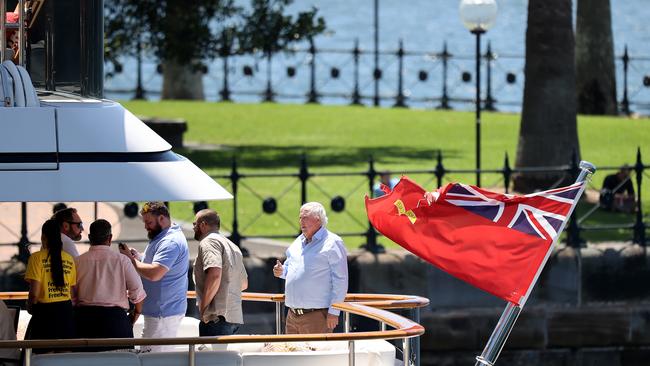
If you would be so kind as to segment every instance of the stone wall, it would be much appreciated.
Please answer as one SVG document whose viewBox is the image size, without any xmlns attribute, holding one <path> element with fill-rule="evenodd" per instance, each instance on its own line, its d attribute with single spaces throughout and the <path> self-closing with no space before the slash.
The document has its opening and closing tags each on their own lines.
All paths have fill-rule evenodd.
<svg viewBox="0 0 650 366">
<path fill-rule="evenodd" d="M 650 281 L 647 253 L 639 246 L 619 243 L 585 247 L 578 250 L 561 246 L 552 254 L 516 324 L 498 361 L 499 365 L 602 365 L 625 366 L 650 365 Z M 361 251 L 349 255 L 350 292 L 411 294 L 430 298 L 430 306 L 421 310 L 421 323 L 427 330 L 421 340 L 421 365 L 451 366 L 474 364 L 474 357 L 481 352 L 505 306 L 505 302 L 452 277 L 407 252 L 395 250 L 380 255 Z M 247 258 L 251 287 L 251 291 L 282 292 L 282 281 L 272 277 L 271 269 L 276 259 Z M 355 330 L 376 329 L 377 323 L 353 318 Z M 272 313 L 252 315 L 257 311 L 251 308 L 248 314 L 257 321 L 270 317 Z M 270 320 L 266 327 L 273 327 Z"/>
</svg>

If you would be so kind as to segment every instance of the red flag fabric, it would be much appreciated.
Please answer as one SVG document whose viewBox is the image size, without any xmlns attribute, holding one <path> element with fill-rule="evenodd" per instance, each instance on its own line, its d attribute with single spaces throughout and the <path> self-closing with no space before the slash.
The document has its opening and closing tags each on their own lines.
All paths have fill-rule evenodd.
<svg viewBox="0 0 650 366">
<path fill-rule="evenodd" d="M 582 194 L 583 183 L 523 196 L 509 195 L 491 192 L 477 187 L 458 183 L 451 183 L 439 189 L 437 199 L 429 205 L 424 196 L 425 190 L 407 177 L 403 177 L 390 193 L 375 199 L 366 198 L 366 208 L 369 220 L 378 231 L 411 252 L 448 273 L 491 294 L 519 305 L 526 295 L 530 286 L 572 210 L 574 201 Z"/>
</svg>

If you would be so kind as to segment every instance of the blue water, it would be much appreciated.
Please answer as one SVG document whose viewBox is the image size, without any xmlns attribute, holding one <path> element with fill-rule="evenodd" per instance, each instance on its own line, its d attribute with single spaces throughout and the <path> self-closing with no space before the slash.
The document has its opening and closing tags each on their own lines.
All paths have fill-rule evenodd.
<svg viewBox="0 0 650 366">
<path fill-rule="evenodd" d="M 420 0 L 398 1 L 379 0 L 379 48 L 383 51 L 395 52 L 401 39 L 407 52 L 416 52 L 404 58 L 404 80 L 403 91 L 410 106 L 427 108 L 437 106 L 442 92 L 442 60 L 417 52 L 440 53 L 446 43 L 450 53 L 455 56 L 449 63 L 447 87 L 449 96 L 456 99 L 452 106 L 458 108 L 471 109 L 475 86 L 473 75 L 468 83 L 461 80 L 462 72 L 474 73 L 475 39 L 463 26 L 459 18 L 458 0 Z M 492 50 L 499 57 L 493 62 L 492 91 L 500 110 L 519 111 L 523 89 L 523 76 L 527 11 L 527 0 L 498 0 L 499 11 L 495 25 L 482 39 L 482 54 L 489 42 Z M 364 53 L 360 59 L 360 93 L 370 98 L 374 93 L 374 82 L 372 78 L 374 41 L 373 0 L 297 0 L 287 12 L 294 13 L 316 7 L 327 22 L 328 32 L 316 39 L 316 48 L 325 49 L 351 50 L 357 38 Z M 650 16 L 650 8 L 645 0 L 611 0 L 615 52 L 617 56 L 618 96 L 622 98 L 622 63 L 620 59 L 626 44 L 631 56 L 628 92 L 635 110 L 647 114 L 650 110 L 650 88 L 643 86 L 643 76 L 650 75 L 650 33 L 646 24 Z M 324 103 L 349 103 L 354 80 L 352 54 L 324 53 L 317 54 L 317 86 L 320 93 L 341 94 L 320 99 Z M 309 55 L 305 53 L 276 55 L 272 66 L 274 91 L 280 94 L 276 99 L 283 102 L 303 102 L 309 89 Z M 258 101 L 261 97 L 255 93 L 263 91 L 266 85 L 266 64 L 258 57 L 246 56 L 232 59 L 229 72 L 235 101 Z M 393 105 L 397 89 L 398 60 L 394 54 L 381 55 L 379 67 L 384 71 L 379 86 L 380 95 L 387 98 L 380 103 L 385 106 Z M 207 100 L 217 100 L 222 81 L 221 61 L 217 60 L 209 65 L 209 73 L 203 80 Z M 135 61 L 124 60 L 125 72 L 105 82 L 106 89 L 132 89 L 135 85 Z M 155 62 L 149 61 L 144 64 L 144 85 L 151 100 L 157 98 L 156 90 L 160 90 L 161 78 L 155 72 Z M 106 92 L 109 98 L 128 99 L 133 94 Z M 253 77 L 245 77 L 241 69 L 247 65 L 252 67 L 255 73 Z M 342 74 L 339 79 L 330 78 L 331 68 L 338 68 Z M 291 78 L 286 75 L 286 66 L 296 67 L 296 76 Z M 506 83 L 506 73 L 512 73 L 516 79 L 515 84 Z M 420 71 L 427 71 L 428 78 L 424 82 L 417 79 Z M 485 99 L 485 71 L 482 71 L 483 95 Z M 298 44 L 297 48 L 306 49 L 307 44 Z M 238 1 L 240 5 L 246 6 L 249 1 Z M 370 104 L 373 100 L 366 98 L 363 103 Z"/>
</svg>

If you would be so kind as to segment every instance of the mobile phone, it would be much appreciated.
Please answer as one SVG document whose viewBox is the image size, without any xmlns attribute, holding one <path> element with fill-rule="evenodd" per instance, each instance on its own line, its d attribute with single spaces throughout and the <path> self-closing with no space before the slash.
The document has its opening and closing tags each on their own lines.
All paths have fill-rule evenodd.
<svg viewBox="0 0 650 366">
<path fill-rule="evenodd" d="M 119 244 L 118 242 L 118 245 L 119 249 L 123 250 L 127 250 L 129 248 L 126 245 L 126 244 L 120 242 Z"/>
</svg>

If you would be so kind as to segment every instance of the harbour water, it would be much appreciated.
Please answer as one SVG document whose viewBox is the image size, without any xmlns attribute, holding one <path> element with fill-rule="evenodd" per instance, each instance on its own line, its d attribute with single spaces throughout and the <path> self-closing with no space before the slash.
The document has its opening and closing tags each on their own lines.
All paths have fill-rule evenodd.
<svg viewBox="0 0 650 366">
<path fill-rule="evenodd" d="M 399 71 L 397 52 L 401 39 L 406 54 L 403 60 L 403 92 L 410 106 L 427 108 L 439 105 L 443 86 L 441 58 L 434 56 L 441 53 L 445 44 L 452 57 L 448 66 L 447 85 L 449 96 L 457 101 L 451 107 L 470 108 L 475 86 L 473 75 L 474 65 L 475 39 L 460 22 L 457 0 L 412 0 L 406 1 L 378 0 L 379 50 L 387 52 L 380 55 L 379 66 L 383 73 L 379 85 L 381 105 L 394 105 Z M 365 104 L 371 104 L 374 93 L 374 81 L 372 74 L 374 67 L 374 0 L 298 0 L 287 10 L 290 14 L 316 7 L 327 23 L 327 32 L 315 39 L 316 48 L 323 51 L 316 55 L 316 84 L 323 103 L 349 103 L 354 81 L 352 50 L 357 40 L 362 53 L 359 58 L 359 88 Z M 523 74 L 528 0 L 498 0 L 498 15 L 495 25 L 482 38 L 482 54 L 486 52 L 488 43 L 496 57 L 492 65 L 492 91 L 500 110 L 519 110 L 523 91 Z M 610 0 L 617 69 L 618 94 L 620 102 L 623 92 L 623 64 L 621 59 L 626 45 L 631 58 L 628 79 L 628 94 L 637 111 L 647 114 L 650 110 L 650 88 L 643 84 L 644 76 L 650 75 L 650 32 L 646 25 L 650 12 L 646 0 Z M 309 90 L 309 63 L 312 57 L 306 52 L 276 54 L 272 68 L 272 82 L 278 101 L 303 103 Z M 266 64 L 260 55 L 231 58 L 229 73 L 234 101 L 259 101 L 266 84 Z M 119 99 L 130 99 L 135 85 L 135 59 L 124 59 L 124 72 L 106 80 L 107 97 Z M 208 62 L 208 73 L 204 79 L 204 88 L 207 100 L 218 100 L 223 81 L 223 72 L 220 59 Z M 149 99 L 156 99 L 162 83 L 160 75 L 156 73 L 157 62 L 147 57 L 143 65 L 144 85 Z M 253 72 L 253 76 L 245 76 L 242 69 L 248 65 Z M 340 70 L 340 76 L 336 79 L 331 76 L 333 67 Z M 287 67 L 293 67 L 296 71 L 293 77 L 288 76 Z M 308 44 L 296 44 L 297 49 L 307 50 Z M 507 82 L 507 74 L 514 75 L 515 82 Z M 470 74 L 470 80 L 462 81 L 463 73 Z M 237 0 L 241 6 L 247 6 L 248 1 Z M 346 50 L 342 54 L 326 50 Z M 486 75 L 483 71 L 483 84 L 485 89 Z M 421 79 L 422 71 L 426 73 L 426 80 Z"/>
</svg>

